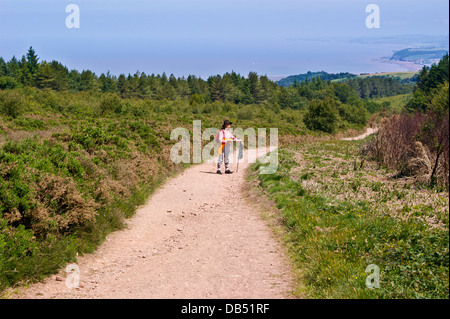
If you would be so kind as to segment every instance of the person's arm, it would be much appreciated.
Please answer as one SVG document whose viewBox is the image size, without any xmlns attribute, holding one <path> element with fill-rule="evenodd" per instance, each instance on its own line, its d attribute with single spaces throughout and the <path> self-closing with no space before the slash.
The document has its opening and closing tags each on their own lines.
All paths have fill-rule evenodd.
<svg viewBox="0 0 450 319">
<path fill-rule="evenodd" d="M 223 134 L 223 131 L 220 131 L 219 140 L 223 143 L 231 143 L 233 141 L 237 142 L 241 142 L 242 141 L 238 139 L 229 131 L 225 131 L 225 134 Z M 227 137 L 228 134 L 228 139 Z"/>
<path fill-rule="evenodd" d="M 243 142 L 241 140 L 236 138 L 235 136 L 231 134 L 231 137 L 233 141 L 238 142 Z"/>
<path fill-rule="evenodd" d="M 233 141 L 235 142 L 239 142 L 241 141 L 237 139 L 231 132 L 232 131 L 227 131 L 226 130 L 225 135 L 228 135 L 227 142 L 228 143 Z"/>
</svg>

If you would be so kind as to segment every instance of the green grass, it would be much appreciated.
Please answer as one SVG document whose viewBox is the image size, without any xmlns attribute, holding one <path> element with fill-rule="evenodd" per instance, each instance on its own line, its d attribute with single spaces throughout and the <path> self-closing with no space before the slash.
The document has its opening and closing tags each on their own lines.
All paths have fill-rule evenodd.
<svg viewBox="0 0 450 319">
<path fill-rule="evenodd" d="M 310 298 L 448 298 L 449 243 L 448 236 L 448 194 L 419 188 L 404 181 L 387 178 L 391 172 L 378 168 L 376 164 L 365 161 L 361 169 L 362 158 L 357 151 L 362 142 L 346 142 L 337 141 L 314 143 L 285 148 L 279 151 L 279 170 L 275 175 L 256 175 L 260 163 L 252 165 L 250 179 L 259 179 L 261 187 L 275 202 L 281 214 L 286 232 L 286 242 L 291 256 L 301 275 L 300 280 L 301 284 L 296 292 L 298 296 Z M 366 288 L 366 266 L 376 263 L 381 272 L 379 289 Z"/>
<path fill-rule="evenodd" d="M 372 101 L 376 102 L 381 104 L 386 103 L 389 105 L 389 110 L 394 113 L 400 113 L 405 110 L 405 106 L 411 98 L 413 94 L 401 94 L 403 95 L 399 95 L 388 97 L 386 97 L 374 99 Z"/>
</svg>

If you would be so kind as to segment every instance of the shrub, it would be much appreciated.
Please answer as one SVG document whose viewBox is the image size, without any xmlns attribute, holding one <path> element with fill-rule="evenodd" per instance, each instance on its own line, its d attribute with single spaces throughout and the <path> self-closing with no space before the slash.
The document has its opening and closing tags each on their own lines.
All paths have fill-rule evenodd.
<svg viewBox="0 0 450 319">
<path fill-rule="evenodd" d="M 4 219 L 0 217 L 0 290 L 4 288 L 9 284 L 16 282 L 23 275 L 18 266 L 24 264 L 19 262 L 25 257 L 33 252 L 36 248 L 37 244 L 33 237 L 33 232 L 30 230 L 26 230 L 23 225 L 16 228 L 8 227 L 8 222 Z"/>
<path fill-rule="evenodd" d="M 367 110 L 364 108 L 359 106 L 344 104 L 340 104 L 338 108 L 340 117 L 344 120 L 350 123 L 355 124 L 365 125 L 367 124 L 368 116 Z"/>
<path fill-rule="evenodd" d="M 323 100 L 312 100 L 310 104 L 309 109 L 304 118 L 304 122 L 307 128 L 311 130 L 318 130 L 329 133 L 334 133 L 337 127 L 339 119 L 338 115 L 336 111 L 335 102 L 331 98 L 327 98 Z"/>
<path fill-rule="evenodd" d="M 95 210 L 97 206 L 93 201 L 84 199 L 76 188 L 75 183 L 69 178 L 63 178 L 53 175 L 47 174 L 39 177 L 36 184 L 37 199 L 40 205 L 33 211 L 31 217 L 33 221 L 32 229 L 38 234 L 46 233 L 50 231 L 55 231 L 59 233 L 65 233 L 71 230 L 72 227 L 82 225 L 89 221 L 93 221 L 95 217 Z"/>
<path fill-rule="evenodd" d="M 202 109 L 201 113 L 204 114 L 209 114 L 213 113 L 214 109 L 214 105 L 210 103 L 206 104 L 205 104 Z"/>
<path fill-rule="evenodd" d="M 42 130 L 46 128 L 46 127 L 45 123 L 41 120 L 37 119 L 25 118 L 19 118 L 14 121 L 14 123 L 21 127 L 22 129 L 30 131 L 38 130 Z"/>
<path fill-rule="evenodd" d="M 122 111 L 122 101 L 117 94 L 113 94 L 107 93 L 101 98 L 100 105 L 100 111 L 101 115 L 102 115 L 106 114 L 110 112 L 121 113 Z"/>
<path fill-rule="evenodd" d="M 7 154 L 0 154 L 0 158 L 1 163 L 0 170 L 0 215 L 11 224 L 17 225 L 20 223 L 29 225 L 29 220 L 24 217 L 31 211 L 36 208 L 36 204 L 34 200 L 35 193 L 31 186 L 32 182 L 28 174 L 24 173 L 28 170 L 24 165 L 15 163 L 18 159 L 14 156 L 9 155 L 9 160 L 5 162 L 1 158 Z"/>
<path fill-rule="evenodd" d="M 395 115 L 390 119 L 383 122 L 380 130 L 372 142 L 368 146 L 368 152 L 370 157 L 387 166 L 400 171 L 401 174 L 407 174 L 406 170 L 410 158 L 414 157 L 416 150 L 415 141 L 415 137 L 424 121 L 424 116 L 418 112 L 414 114 L 409 114 Z"/>
<path fill-rule="evenodd" d="M 0 114 L 16 118 L 24 112 L 24 99 L 22 95 L 16 91 L 2 91 L 0 94 Z"/>
<path fill-rule="evenodd" d="M 204 104 L 205 102 L 205 100 L 203 96 L 199 94 L 195 93 L 196 94 L 191 95 L 189 102 L 191 106 L 197 105 L 200 104 Z"/>
<path fill-rule="evenodd" d="M 429 178 L 431 183 L 435 183 L 439 175 L 444 182 L 444 184 L 448 189 L 449 163 L 449 87 L 448 82 L 434 92 L 433 97 L 426 113 L 426 118 L 418 138 L 426 145 L 433 155 L 433 162 L 431 166 L 431 174 Z"/>
<path fill-rule="evenodd" d="M 131 115 L 135 117 L 144 117 L 148 116 L 149 112 L 149 107 L 147 104 L 139 103 L 131 103 L 127 102 L 125 103 L 126 107 L 126 113 Z"/>
<path fill-rule="evenodd" d="M 4 76 L 5 77 L 0 77 L 0 89 L 2 90 L 9 89 L 13 89 L 19 87 L 19 83 L 13 78 L 12 77 Z"/>
<path fill-rule="evenodd" d="M 440 114 L 429 109 L 426 114 L 420 113 L 397 115 L 384 122 L 379 132 L 372 142 L 369 143 L 366 150 L 371 158 L 375 159 L 380 163 L 398 171 L 402 175 L 415 176 L 419 183 L 437 184 L 448 189 L 449 185 L 449 127 L 448 110 Z"/>
<path fill-rule="evenodd" d="M 254 116 L 252 109 L 249 107 L 244 107 L 239 110 L 238 110 L 236 115 L 239 120 L 252 120 Z"/>
</svg>

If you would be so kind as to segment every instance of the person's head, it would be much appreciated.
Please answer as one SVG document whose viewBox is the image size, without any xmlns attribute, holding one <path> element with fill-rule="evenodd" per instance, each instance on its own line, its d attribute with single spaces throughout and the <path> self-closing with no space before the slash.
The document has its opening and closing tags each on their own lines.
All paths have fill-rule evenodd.
<svg viewBox="0 0 450 319">
<path fill-rule="evenodd" d="M 222 129 L 226 129 L 231 127 L 232 122 L 228 121 L 230 120 L 225 120 L 223 124 Z"/>
</svg>

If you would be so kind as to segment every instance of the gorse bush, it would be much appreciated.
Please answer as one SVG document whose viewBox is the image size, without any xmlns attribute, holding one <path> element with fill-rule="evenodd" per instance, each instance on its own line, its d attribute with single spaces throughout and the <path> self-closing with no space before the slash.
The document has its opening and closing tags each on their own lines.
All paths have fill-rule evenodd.
<svg viewBox="0 0 450 319">
<path fill-rule="evenodd" d="M 26 140 L 21 143 L 8 143 L 0 152 L 0 173 L 2 177 L 0 181 L 0 211 L 5 219 L 12 225 L 22 225 L 31 230 L 38 236 L 44 236 L 48 233 L 55 232 L 63 234 L 71 230 L 73 226 L 83 225 L 87 220 L 93 220 L 95 213 L 95 205 L 93 201 L 82 197 L 73 179 L 82 177 L 80 168 L 76 166 L 76 160 L 68 153 L 58 145 L 53 146 L 41 144 L 36 140 Z M 39 154 L 41 160 L 31 160 Z M 65 177 L 52 174 L 58 172 Z"/>
<path fill-rule="evenodd" d="M 100 114 L 102 115 L 106 114 L 110 112 L 121 113 L 123 112 L 122 100 L 115 94 L 106 93 L 102 98 L 100 102 Z"/>
<path fill-rule="evenodd" d="M 23 96 L 19 93 L 15 91 L 5 90 L 7 91 L 0 91 L 0 114 L 11 117 L 16 118 L 20 115 L 25 111 L 25 107 L 24 103 L 25 103 Z"/>
<path fill-rule="evenodd" d="M 22 129 L 32 131 L 39 130 L 43 130 L 47 127 L 46 123 L 42 120 L 38 119 L 26 118 L 19 118 L 14 120 L 14 123 Z"/>
</svg>

